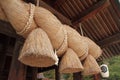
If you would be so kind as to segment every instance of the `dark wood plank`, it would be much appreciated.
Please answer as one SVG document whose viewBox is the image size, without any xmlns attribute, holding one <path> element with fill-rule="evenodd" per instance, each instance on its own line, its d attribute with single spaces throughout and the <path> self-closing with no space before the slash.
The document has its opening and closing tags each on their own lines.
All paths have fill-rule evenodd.
<svg viewBox="0 0 120 80">
<path fill-rule="evenodd" d="M 10 37 L 6 37 L 5 41 L 6 39 L 6 42 L 3 47 L 4 47 L 2 52 L 3 52 L 0 56 L 0 79 L 2 76 L 2 72 L 3 74 L 4 67 L 6 60 L 6 56 L 7 52 L 6 51 L 8 47 L 10 41 Z"/>
<path fill-rule="evenodd" d="M 113 35 L 108 37 L 109 38 L 106 38 L 101 41 L 97 42 L 97 44 L 101 46 L 103 48 L 104 48 L 111 45 L 115 44 L 120 42 L 120 32 L 118 33 Z"/>
<path fill-rule="evenodd" d="M 111 15 L 113 19 L 113 22 L 114 20 L 116 24 L 120 31 L 120 21 L 119 20 L 120 18 L 115 11 L 115 9 L 111 6 L 109 6 L 108 9 L 109 10 Z"/>
<path fill-rule="evenodd" d="M 19 53 L 21 48 L 23 44 L 23 42 L 22 42 L 18 39 L 17 38 L 15 46 L 14 51 L 13 57 L 10 70 L 8 80 L 26 80 L 26 66 L 24 65 L 20 62 L 18 60 Z"/>
<path fill-rule="evenodd" d="M 84 80 L 82 78 L 84 77 L 80 74 L 82 73 L 80 72 L 76 73 L 73 73 L 73 80 Z"/>
<path fill-rule="evenodd" d="M 38 68 L 33 67 L 32 70 L 32 80 L 37 80 L 37 78 Z"/>
<path fill-rule="evenodd" d="M 79 23 L 80 22 L 84 21 L 90 17 L 91 17 L 103 9 L 109 6 L 110 4 L 109 0 L 101 0 L 86 10 L 84 11 L 78 16 L 74 19 L 72 21 L 73 24 L 75 25 Z"/>
<path fill-rule="evenodd" d="M 110 0 L 111 3 L 115 11 L 119 17 L 120 19 L 120 5 L 119 0 Z"/>
<path fill-rule="evenodd" d="M 55 4 L 61 5 L 65 2 L 67 1 L 65 0 L 56 0 L 54 4 L 55 7 L 57 5 Z"/>
</svg>

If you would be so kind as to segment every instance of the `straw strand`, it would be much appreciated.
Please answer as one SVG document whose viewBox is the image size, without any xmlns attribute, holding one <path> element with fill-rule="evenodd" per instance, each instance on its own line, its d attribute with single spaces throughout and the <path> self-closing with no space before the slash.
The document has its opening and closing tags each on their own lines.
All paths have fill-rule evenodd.
<svg viewBox="0 0 120 80">
<path fill-rule="evenodd" d="M 65 28 L 63 27 L 62 27 L 64 35 L 64 39 L 61 45 L 57 51 L 58 54 L 59 51 L 63 51 L 66 45 L 67 41 L 67 32 Z"/>
</svg>

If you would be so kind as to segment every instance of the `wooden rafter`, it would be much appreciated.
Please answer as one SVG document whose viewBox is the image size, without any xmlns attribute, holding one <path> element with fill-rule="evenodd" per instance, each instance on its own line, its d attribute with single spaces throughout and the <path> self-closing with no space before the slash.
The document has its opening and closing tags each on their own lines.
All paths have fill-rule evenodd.
<svg viewBox="0 0 120 80">
<path fill-rule="evenodd" d="M 116 34 L 104 39 L 103 40 L 98 42 L 97 44 L 101 46 L 103 48 L 104 48 L 111 45 L 115 44 L 120 42 L 120 32 Z"/>
<path fill-rule="evenodd" d="M 115 11 L 119 17 L 120 19 L 120 5 L 119 0 L 110 0 L 111 3 Z"/>
<path fill-rule="evenodd" d="M 72 23 L 75 25 L 82 21 L 83 21 L 94 15 L 103 9 L 109 6 L 110 4 L 109 0 L 101 0 L 86 10 L 82 12 L 79 16 L 79 17 L 76 18 L 72 20 Z"/>
<path fill-rule="evenodd" d="M 66 1 L 67 0 L 56 0 L 54 4 L 55 7 L 57 3 L 58 4 L 60 5 Z"/>
</svg>

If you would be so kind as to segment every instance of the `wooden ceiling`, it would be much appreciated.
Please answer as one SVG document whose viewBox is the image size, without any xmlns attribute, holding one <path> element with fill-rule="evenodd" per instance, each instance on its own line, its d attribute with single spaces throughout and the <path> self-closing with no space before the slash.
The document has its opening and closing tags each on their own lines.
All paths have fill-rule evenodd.
<svg viewBox="0 0 120 80">
<path fill-rule="evenodd" d="M 118 0 L 42 0 L 44 1 L 40 1 L 40 6 L 44 7 L 48 9 L 60 19 L 63 23 L 71 25 L 74 28 L 81 34 L 80 28 L 79 27 L 79 23 L 81 23 L 84 35 L 90 38 L 94 41 L 99 45 L 100 45 L 103 50 L 103 54 L 102 55 L 98 60 L 99 61 L 105 59 L 110 58 L 117 55 L 120 55 L 120 5 L 119 7 L 120 3 L 119 4 Z M 64 15 L 63 19 L 59 18 L 60 15 L 55 12 L 51 10 L 51 8 L 56 10 L 57 11 L 61 14 Z M 42 5 L 45 1 L 48 5 L 51 5 L 48 7 Z M 66 19 L 65 21 L 63 20 Z"/>
<path fill-rule="evenodd" d="M 102 56 L 97 60 L 100 61 L 104 59 L 110 58 L 117 55 L 120 55 L 120 7 L 118 1 L 119 0 L 40 0 L 40 6 L 41 6 L 51 11 L 63 24 L 67 24 L 74 28 L 81 34 L 80 28 L 79 27 L 79 23 L 81 23 L 84 35 L 90 38 L 94 41 L 99 45 L 100 45 L 103 50 L 103 52 Z M 9 23 L 1 22 L 0 21 L 0 25 L 2 25 L 0 28 L 0 33 L 3 33 L 13 37 L 17 36 L 12 28 L 9 29 L 9 31 L 6 31 L 8 27 L 8 25 L 11 27 Z M 36 0 L 24 0 L 28 2 L 36 3 Z M 4 31 L 2 30 L 4 27 Z M 2 24 L 5 23 L 4 25 Z"/>
</svg>

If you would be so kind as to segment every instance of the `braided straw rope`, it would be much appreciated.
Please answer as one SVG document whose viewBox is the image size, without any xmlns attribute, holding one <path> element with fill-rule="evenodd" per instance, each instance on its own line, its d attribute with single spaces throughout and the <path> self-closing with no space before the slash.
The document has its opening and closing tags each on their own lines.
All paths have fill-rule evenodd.
<svg viewBox="0 0 120 80">
<path fill-rule="evenodd" d="M 66 50 L 67 44 L 67 32 L 65 28 L 63 26 L 62 29 L 64 33 L 64 39 L 60 47 L 59 47 L 57 51 L 57 55 L 59 56 L 63 55 L 63 54 Z M 63 53 L 61 53 L 62 51 Z"/>
<path fill-rule="evenodd" d="M 17 33 L 21 35 L 28 31 L 30 29 L 32 21 L 34 14 L 35 6 L 34 5 L 30 3 L 30 15 L 27 22 L 25 26 L 21 31 L 17 31 Z"/>
</svg>

